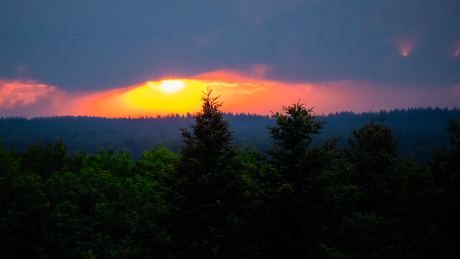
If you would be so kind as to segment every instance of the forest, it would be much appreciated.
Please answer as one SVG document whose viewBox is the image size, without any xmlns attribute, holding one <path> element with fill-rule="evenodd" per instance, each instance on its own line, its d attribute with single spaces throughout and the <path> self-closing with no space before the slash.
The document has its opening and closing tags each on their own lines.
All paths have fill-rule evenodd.
<svg viewBox="0 0 460 259">
<path fill-rule="evenodd" d="M 223 114 L 221 102 L 209 92 L 204 92 L 202 110 L 194 115 L 136 119 L 110 119 L 79 117 L 38 118 L 30 120 L 22 118 L 5 118 L 0 120 L 0 234 L 0 258 L 456 258 L 460 252 L 460 224 L 460 115 L 458 110 L 422 109 L 360 114 L 346 113 L 316 116 L 313 109 L 299 102 L 284 107 L 270 118 L 266 116 Z M 118 136 L 134 131 L 145 133 L 133 134 L 124 139 Z M 414 118 L 411 122 L 402 123 L 409 114 Z M 139 146 L 137 150 L 125 151 L 131 146 Z"/>
<path fill-rule="evenodd" d="M 20 117 L 0 118 L 0 140 L 5 148 L 13 148 L 17 151 L 24 152 L 30 144 L 47 145 L 62 139 L 66 145 L 67 155 L 83 151 L 88 154 L 97 155 L 100 150 L 108 150 L 113 148 L 116 153 L 122 151 L 129 152 L 131 158 L 135 161 L 140 158 L 143 153 L 161 144 L 175 154 L 180 152 L 182 145 L 182 137 L 179 131 L 179 127 L 183 128 L 194 123 L 193 115 L 180 116 L 175 113 L 165 117 L 133 118 L 106 118 L 81 116 L 41 117 L 28 119 Z M 398 144 L 398 154 L 406 155 L 419 162 L 425 162 L 430 158 L 426 152 L 435 147 L 449 146 L 449 136 L 445 134 L 446 120 L 450 117 L 456 117 L 457 109 L 423 108 L 397 109 L 389 111 L 367 112 L 358 114 L 351 112 L 343 112 L 325 115 L 315 115 L 317 119 L 326 122 L 320 134 L 316 134 L 312 139 L 312 146 L 320 145 L 333 136 L 339 138 L 337 145 L 341 147 L 346 147 L 352 131 L 373 120 L 391 128 L 394 132 L 395 139 Z M 263 153 L 273 145 L 273 141 L 266 126 L 272 127 L 276 125 L 276 119 L 272 117 L 253 114 L 241 114 L 223 113 L 223 119 L 230 121 L 229 130 L 233 132 L 233 137 L 230 144 L 244 150 L 245 146 L 251 146 L 256 150 Z"/>
</svg>

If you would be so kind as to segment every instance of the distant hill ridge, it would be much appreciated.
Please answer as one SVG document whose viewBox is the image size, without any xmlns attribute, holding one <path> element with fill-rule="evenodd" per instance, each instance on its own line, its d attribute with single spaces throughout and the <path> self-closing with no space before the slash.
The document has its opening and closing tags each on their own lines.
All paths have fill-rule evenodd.
<svg viewBox="0 0 460 259">
<path fill-rule="evenodd" d="M 157 146 L 160 142 L 172 151 L 177 153 L 182 145 L 182 138 L 178 127 L 184 128 L 194 121 L 191 114 L 182 116 L 175 114 L 164 117 L 121 118 L 109 118 L 85 116 L 74 116 L 40 117 L 28 119 L 20 117 L 0 118 L 0 138 L 3 148 L 13 147 L 16 151 L 23 151 L 28 145 L 40 143 L 46 144 L 63 138 L 68 153 L 83 151 L 95 155 L 99 150 L 113 148 L 117 151 L 129 150 L 134 159 L 139 158 L 142 153 Z M 333 136 L 341 138 L 339 145 L 346 146 L 352 130 L 358 129 L 366 123 L 372 120 L 392 128 L 395 132 L 395 138 L 399 144 L 399 153 L 408 155 L 418 161 L 423 161 L 429 157 L 424 152 L 434 147 L 449 146 L 449 138 L 444 130 L 447 126 L 446 122 L 449 116 L 453 118 L 460 116 L 456 108 L 450 109 L 432 108 L 423 108 L 397 109 L 391 111 L 367 112 L 358 114 L 353 112 L 340 112 L 317 116 L 318 120 L 327 121 L 319 135 L 315 135 L 313 145 L 318 145 Z M 232 143 L 243 149 L 247 144 L 262 152 L 271 147 L 273 142 L 268 133 L 267 126 L 274 126 L 276 121 L 268 116 L 252 114 L 239 114 L 225 113 L 224 118 L 230 122 L 230 130 L 234 131 L 234 138 Z"/>
</svg>

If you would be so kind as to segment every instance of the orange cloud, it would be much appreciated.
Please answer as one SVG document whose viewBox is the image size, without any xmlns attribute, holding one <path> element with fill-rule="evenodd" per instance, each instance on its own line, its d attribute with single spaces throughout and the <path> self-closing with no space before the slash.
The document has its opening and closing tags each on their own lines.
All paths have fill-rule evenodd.
<svg viewBox="0 0 460 259">
<path fill-rule="evenodd" d="M 295 103 L 299 100 L 308 107 L 315 107 L 314 111 L 319 114 L 326 114 L 338 111 L 348 111 L 363 112 L 374 110 L 432 106 L 444 107 L 448 106 L 453 107 L 459 103 L 459 96 L 452 96 L 452 90 L 448 88 L 393 87 L 373 84 L 368 82 L 357 82 L 349 80 L 335 81 L 316 83 L 287 83 L 254 78 L 250 75 L 245 75 L 237 71 L 222 70 L 195 76 L 195 79 L 205 82 L 215 89 L 216 94 L 222 94 L 222 99 L 225 103 L 223 109 L 228 112 L 245 113 L 270 114 L 270 111 L 280 111 L 282 105 L 287 105 Z"/>
<path fill-rule="evenodd" d="M 8 80 L 0 80 L 0 108 L 11 108 L 19 106 L 23 106 L 31 104 L 52 94 L 56 92 L 56 87 L 42 84 L 38 84 L 34 81 Z"/>
<path fill-rule="evenodd" d="M 273 111 L 281 111 L 281 105 L 289 105 L 301 101 L 307 108 L 314 107 L 314 111 L 318 114 L 326 114 L 343 111 L 363 112 L 413 107 L 455 107 L 460 103 L 460 97 L 459 86 L 440 88 L 394 87 L 373 84 L 368 82 L 359 82 L 348 80 L 323 82 L 319 83 L 288 83 L 263 79 L 260 75 L 250 70 L 247 74 L 239 71 L 225 70 L 220 70 L 194 76 L 190 78 L 177 78 L 146 82 L 142 84 L 119 89 L 94 92 L 66 92 L 50 86 L 28 83 L 3 83 L 2 90 L 0 110 L 0 115 L 33 117 L 43 116 L 81 115 L 107 117 L 148 117 L 169 115 L 173 113 L 183 115 L 200 111 L 202 91 L 206 91 L 208 86 L 213 89 L 213 96 L 221 95 L 219 100 L 224 102 L 223 111 L 237 113 L 248 113 L 268 115 Z"/>
</svg>

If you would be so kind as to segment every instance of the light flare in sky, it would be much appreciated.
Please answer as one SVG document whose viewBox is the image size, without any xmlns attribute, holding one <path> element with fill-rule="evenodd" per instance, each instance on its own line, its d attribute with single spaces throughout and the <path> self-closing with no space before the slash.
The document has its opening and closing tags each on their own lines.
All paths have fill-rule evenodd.
<svg viewBox="0 0 460 259">
<path fill-rule="evenodd" d="M 399 53 L 403 56 L 407 56 L 420 44 L 420 40 L 416 37 L 412 37 L 407 36 L 403 37 L 399 37 L 395 38 L 392 42 L 398 49 Z"/>
<path fill-rule="evenodd" d="M 454 45 L 454 57 L 460 57 L 460 40 L 459 40 L 455 42 Z"/>
</svg>

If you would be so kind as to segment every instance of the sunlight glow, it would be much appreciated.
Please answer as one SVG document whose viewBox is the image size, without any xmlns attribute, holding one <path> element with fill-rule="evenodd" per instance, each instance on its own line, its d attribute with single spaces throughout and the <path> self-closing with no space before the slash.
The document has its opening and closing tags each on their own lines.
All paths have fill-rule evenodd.
<svg viewBox="0 0 460 259">
<path fill-rule="evenodd" d="M 455 57 L 460 57 L 460 41 L 457 41 L 455 45 L 454 56 Z"/>
<path fill-rule="evenodd" d="M 113 118 L 131 118 L 194 114 L 202 110 L 202 102 L 201 97 L 208 87 L 212 89 L 213 96 L 222 96 L 219 100 L 223 102 L 222 111 L 226 112 L 270 115 L 272 111 L 281 111 L 282 105 L 288 105 L 300 100 L 309 107 L 315 107 L 315 112 L 319 114 L 340 111 L 350 111 L 359 112 L 377 109 L 388 109 L 424 106 L 448 106 L 453 107 L 458 104 L 460 95 L 459 85 L 447 88 L 434 88 L 430 90 L 407 87 L 383 87 L 364 82 L 346 81 L 329 81 L 317 83 L 301 83 L 283 82 L 268 80 L 238 71 L 226 70 L 218 70 L 197 75 L 191 78 L 166 79 L 157 81 L 149 81 L 142 84 L 119 89 L 114 89 L 95 92 L 77 92 L 63 91 L 51 86 L 42 85 L 31 82 L 0 80 L 0 112 L 2 116 L 64 116 L 69 115 L 80 116 L 93 116 Z"/>
<path fill-rule="evenodd" d="M 177 92 L 181 90 L 185 87 L 185 83 L 179 80 L 169 80 L 165 81 L 162 81 L 159 86 L 159 89 L 165 93 L 170 94 L 176 93 Z"/>
<path fill-rule="evenodd" d="M 403 56 L 408 56 L 412 49 L 413 48 L 413 44 L 409 41 L 402 41 L 398 47 L 399 47 L 400 54 Z"/>
<path fill-rule="evenodd" d="M 408 56 L 414 49 L 419 43 L 419 40 L 415 37 L 401 37 L 401 38 L 394 39 L 392 43 L 398 48 L 399 52 L 402 56 Z"/>
<path fill-rule="evenodd" d="M 115 90 L 104 91 L 85 96 L 75 101 L 75 112 L 70 112 L 73 114 L 77 113 L 83 115 L 107 117 L 145 117 L 166 116 L 172 114 L 186 115 L 188 113 L 193 114 L 201 110 L 201 99 L 202 91 L 206 90 L 207 84 L 198 80 L 182 79 L 150 81 L 143 84 Z"/>
<path fill-rule="evenodd" d="M 182 114 L 192 111 L 192 113 L 199 110 L 201 102 L 200 99 L 202 92 L 207 86 L 203 83 L 192 80 L 165 80 L 158 82 L 148 82 L 141 86 L 136 87 L 126 93 L 124 96 L 129 106 L 153 111 L 170 112 Z"/>
</svg>

